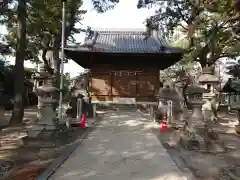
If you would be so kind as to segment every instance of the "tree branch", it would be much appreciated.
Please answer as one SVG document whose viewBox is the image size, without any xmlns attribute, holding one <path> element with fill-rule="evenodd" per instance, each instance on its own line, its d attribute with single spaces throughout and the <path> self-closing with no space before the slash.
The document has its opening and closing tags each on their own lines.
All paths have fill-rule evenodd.
<svg viewBox="0 0 240 180">
<path fill-rule="evenodd" d="M 181 12 L 181 10 L 178 3 L 175 1 L 175 2 L 177 5 L 177 12 L 181 17 L 183 21 L 185 21 L 186 24 L 188 21 Z"/>
<path fill-rule="evenodd" d="M 239 20 L 240 16 L 240 14 L 235 15 L 237 16 L 231 16 L 227 19 L 221 24 L 220 23 L 219 28 L 223 28 L 226 24 L 232 21 L 234 21 Z"/>
<path fill-rule="evenodd" d="M 189 30 L 181 24 L 177 24 L 180 26 L 186 31 Z"/>
<path fill-rule="evenodd" d="M 228 57 L 233 58 L 239 56 L 240 53 L 223 53 L 221 54 L 216 54 L 211 57 L 209 61 L 211 66 L 213 64 L 217 61 L 217 60 L 221 58 Z"/>
</svg>

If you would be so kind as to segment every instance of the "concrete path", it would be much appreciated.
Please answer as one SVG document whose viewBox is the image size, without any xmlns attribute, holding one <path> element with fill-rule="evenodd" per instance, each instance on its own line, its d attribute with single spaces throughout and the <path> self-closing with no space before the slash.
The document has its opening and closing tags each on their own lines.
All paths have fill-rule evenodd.
<svg viewBox="0 0 240 180">
<path fill-rule="evenodd" d="M 50 179 L 53 180 L 192 180 L 192 174 L 183 174 L 177 167 L 159 141 L 151 131 L 151 123 L 143 119 L 140 114 L 136 115 L 136 113 L 131 112 L 125 113 L 109 113 L 101 123 L 99 127 L 78 147 L 53 175 Z"/>
</svg>

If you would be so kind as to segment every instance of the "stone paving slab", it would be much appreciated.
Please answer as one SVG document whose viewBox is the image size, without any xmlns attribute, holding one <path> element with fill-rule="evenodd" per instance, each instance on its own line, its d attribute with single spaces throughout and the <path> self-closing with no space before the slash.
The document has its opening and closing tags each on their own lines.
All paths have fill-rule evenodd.
<svg viewBox="0 0 240 180">
<path fill-rule="evenodd" d="M 85 140 L 84 140 L 82 145 L 78 147 L 50 178 L 52 180 L 190 180 L 194 179 L 191 174 L 181 172 L 158 140 L 156 136 L 153 135 L 150 129 L 150 122 L 142 118 L 140 114 L 137 115 L 131 112 L 127 113 L 120 112 L 122 113 L 116 113 L 108 114 L 95 131 Z"/>
</svg>

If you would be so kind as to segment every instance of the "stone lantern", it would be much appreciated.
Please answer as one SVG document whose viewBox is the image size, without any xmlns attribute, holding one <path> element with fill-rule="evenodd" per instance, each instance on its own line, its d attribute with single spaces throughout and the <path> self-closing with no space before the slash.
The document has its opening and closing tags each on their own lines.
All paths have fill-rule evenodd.
<svg viewBox="0 0 240 180">
<path fill-rule="evenodd" d="M 219 82 L 219 78 L 214 75 L 214 67 L 207 67 L 203 69 L 203 73 L 198 79 L 200 85 L 204 88 L 209 90 L 211 94 L 215 93 L 215 91 L 216 87 Z"/>
<path fill-rule="evenodd" d="M 211 120 L 209 115 L 205 111 L 203 107 L 206 104 L 203 98 L 203 94 L 205 93 L 209 93 L 209 90 L 206 89 L 200 86 L 194 85 L 189 85 L 186 91 L 188 96 L 188 102 L 192 107 L 193 110 L 192 115 L 186 123 L 185 125 L 185 129 L 184 136 L 180 139 L 180 143 L 189 149 L 193 149 L 198 150 L 201 148 L 200 142 L 203 141 L 205 142 L 206 149 L 215 152 L 221 152 L 225 151 L 225 147 L 224 146 L 221 142 L 218 135 L 213 131 L 212 127 L 211 127 L 213 123 Z M 201 130 L 203 130 L 204 133 L 202 137 L 201 132 Z M 211 110 L 207 110 L 208 113 Z"/>
<path fill-rule="evenodd" d="M 203 74 L 200 76 L 198 80 L 200 85 L 207 90 L 209 91 L 204 93 L 203 94 L 204 105 L 202 109 L 204 116 L 204 118 L 207 118 L 212 120 L 213 118 L 214 117 L 217 121 L 217 103 L 215 97 L 217 96 L 216 87 L 218 83 L 219 85 L 219 78 L 214 75 L 214 67 L 205 67 L 203 70 Z"/>
<path fill-rule="evenodd" d="M 238 101 L 235 102 L 229 105 L 232 107 L 230 108 L 237 111 L 237 116 L 239 123 L 238 121 L 238 125 L 235 126 L 235 129 L 238 134 L 240 134 L 240 102 Z M 240 91 L 240 79 L 235 79 L 237 80 L 231 80 L 231 85 L 230 83 L 231 88 L 235 90 L 235 91 L 239 93 Z"/>
<path fill-rule="evenodd" d="M 200 140 L 201 138 L 199 137 L 197 132 L 200 127 L 204 127 L 203 115 L 201 109 L 204 102 L 202 98 L 203 93 L 207 92 L 205 91 L 207 90 L 201 87 L 202 86 L 194 85 L 189 85 L 186 89 L 186 91 L 185 92 L 188 98 L 188 103 L 192 108 L 192 116 L 187 119 L 189 120 L 186 120 L 184 128 L 184 133 L 181 137 L 179 143 L 184 147 L 191 150 L 192 149 L 196 149 L 196 150 L 200 149 Z"/>
<path fill-rule="evenodd" d="M 196 85 L 189 85 L 186 90 L 186 93 L 188 98 L 188 102 L 189 104 L 192 108 L 192 120 L 191 124 L 195 124 L 203 121 L 202 106 L 204 103 L 202 96 L 203 98 L 203 93 L 207 92 L 207 90 L 200 86 Z"/>
<path fill-rule="evenodd" d="M 56 129 L 55 128 L 56 117 L 56 113 L 54 107 L 54 106 L 57 102 L 56 96 L 56 92 L 58 95 L 58 89 L 52 85 L 55 79 L 51 74 L 46 71 L 43 64 L 41 64 L 34 78 L 36 83 L 35 92 L 38 97 L 38 112 L 37 116 L 38 120 L 38 125 L 45 129 L 50 130 Z"/>
</svg>

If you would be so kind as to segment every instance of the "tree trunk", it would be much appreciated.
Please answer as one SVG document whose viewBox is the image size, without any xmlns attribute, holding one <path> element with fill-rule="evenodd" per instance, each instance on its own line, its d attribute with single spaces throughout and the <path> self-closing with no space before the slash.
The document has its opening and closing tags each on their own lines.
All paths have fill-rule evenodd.
<svg viewBox="0 0 240 180">
<path fill-rule="evenodd" d="M 186 90 L 189 84 L 189 83 L 186 82 L 183 87 L 182 94 L 184 101 L 185 104 L 188 109 L 190 108 L 188 102 L 187 95 L 186 94 Z"/>
<path fill-rule="evenodd" d="M 60 43 L 61 42 L 59 37 L 58 36 L 54 38 L 53 43 L 54 41 L 53 46 L 53 54 L 52 52 L 53 56 L 53 74 L 56 78 L 56 87 L 59 88 L 60 86 L 60 66 L 61 62 L 59 58 L 59 50 L 61 46 Z"/>
<path fill-rule="evenodd" d="M 56 88 L 60 89 L 60 62 L 61 64 L 59 57 L 60 42 L 58 37 L 55 37 L 53 41 L 54 42 L 53 45 L 52 55 L 53 55 L 52 59 L 53 67 L 53 74 L 55 78 L 56 78 L 54 83 Z M 57 100 L 57 104 L 56 102 L 53 106 L 53 109 L 56 110 L 56 109 L 59 104 Z M 54 98 L 58 100 L 59 100 L 59 93 L 56 93 Z"/>
<path fill-rule="evenodd" d="M 182 94 L 185 104 L 188 109 L 191 109 L 191 107 L 189 103 L 188 104 L 188 100 L 187 96 L 186 91 L 189 85 L 193 83 L 191 78 L 189 74 L 187 78 L 187 79 L 183 87 Z"/>
<path fill-rule="evenodd" d="M 17 19 L 18 26 L 17 33 L 16 57 L 15 61 L 14 74 L 14 106 L 11 119 L 10 120 L 10 124 L 17 124 L 21 123 L 24 115 L 24 96 L 23 98 L 24 92 L 24 63 L 26 47 L 26 0 L 18 0 Z"/>
</svg>

